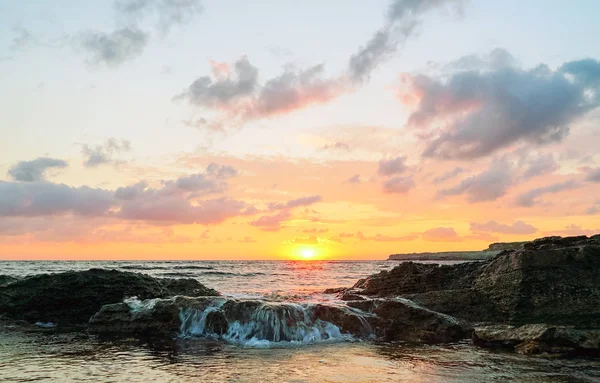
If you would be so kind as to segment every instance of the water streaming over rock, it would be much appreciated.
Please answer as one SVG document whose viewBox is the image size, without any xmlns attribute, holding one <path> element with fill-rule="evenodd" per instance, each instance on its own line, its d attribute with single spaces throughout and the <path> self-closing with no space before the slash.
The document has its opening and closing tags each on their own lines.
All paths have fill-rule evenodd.
<svg viewBox="0 0 600 383">
<path fill-rule="evenodd" d="M 341 341 L 354 339 L 353 335 L 343 332 L 337 325 L 322 318 L 329 308 L 339 311 L 339 308 L 313 304 L 285 303 L 258 301 L 245 301 L 221 299 L 215 299 L 204 308 L 186 307 L 179 307 L 179 315 L 181 323 L 180 335 L 184 337 L 211 337 L 246 346 L 267 346 L 273 342 L 284 342 L 304 344 L 327 341 Z M 373 332 L 366 320 L 355 312 L 350 315 L 359 317 L 363 327 L 362 332 L 367 334 Z"/>
</svg>

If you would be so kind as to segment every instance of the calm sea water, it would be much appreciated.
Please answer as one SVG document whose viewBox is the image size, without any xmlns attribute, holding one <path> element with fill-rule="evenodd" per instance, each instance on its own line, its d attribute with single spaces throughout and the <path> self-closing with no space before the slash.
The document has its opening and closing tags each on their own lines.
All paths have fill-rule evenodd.
<svg viewBox="0 0 600 383">
<path fill-rule="evenodd" d="M 350 287 L 359 279 L 384 270 L 389 270 L 399 262 L 385 261 L 162 261 L 143 262 L 121 261 L 16 261 L 0 262 L 0 273 L 20 277 L 41 273 L 53 273 L 71 270 L 86 270 L 92 268 L 103 268 L 144 273 L 156 277 L 183 278 L 194 278 L 228 296 L 243 298 L 262 298 L 274 300 L 319 300 L 332 298 L 321 294 L 324 289 L 334 287 Z"/>
<path fill-rule="evenodd" d="M 308 382 L 600 382 L 600 361 L 587 359 L 560 359 L 540 357 L 526 357 L 475 348 L 467 343 L 439 346 L 415 346 L 362 341 L 297 345 L 272 343 L 269 347 L 247 347 L 206 339 L 177 339 L 156 343 L 150 343 L 134 340 L 105 341 L 75 337 L 69 334 L 25 334 L 0 326 L 0 382 Z M 0 262 L 0 274 L 23 276 L 40 273 L 87 269 L 98 267 L 141 272 L 160 277 L 191 277 L 230 296 L 239 297 L 256 297 L 269 300 L 320 301 L 334 299 L 321 293 L 325 288 L 352 285 L 360 278 L 392 267 L 399 262 L 379 261 L 359 262 L 297 261 L 236 262 L 232 261 L 172 262 L 128 262 Z"/>
</svg>

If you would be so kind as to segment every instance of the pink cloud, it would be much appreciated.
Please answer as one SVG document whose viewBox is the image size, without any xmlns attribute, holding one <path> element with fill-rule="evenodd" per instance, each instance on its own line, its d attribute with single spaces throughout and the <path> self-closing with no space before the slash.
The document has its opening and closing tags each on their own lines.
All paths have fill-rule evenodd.
<svg viewBox="0 0 600 383">
<path fill-rule="evenodd" d="M 426 241 L 439 242 L 457 242 L 463 240 L 457 233 L 453 228 L 447 227 L 436 227 L 438 228 L 433 228 L 426 231 L 422 234 L 422 239 Z"/>
<path fill-rule="evenodd" d="M 267 216 L 262 216 L 255 220 L 250 222 L 250 225 L 259 228 L 264 231 L 280 231 L 282 223 L 291 218 L 291 214 L 288 210 L 284 210 L 275 215 Z"/>
</svg>

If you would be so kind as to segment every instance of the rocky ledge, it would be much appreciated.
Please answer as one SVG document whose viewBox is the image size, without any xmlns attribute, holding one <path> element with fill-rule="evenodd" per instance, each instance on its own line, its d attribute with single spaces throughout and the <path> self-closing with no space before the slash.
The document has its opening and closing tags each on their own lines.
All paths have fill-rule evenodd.
<svg viewBox="0 0 600 383">
<path fill-rule="evenodd" d="M 306 304 L 271 302 L 208 297 L 176 297 L 171 299 L 156 299 L 141 301 L 131 301 L 103 306 L 89 321 L 89 332 L 102 335 L 121 335 L 168 336 L 185 335 L 211 336 L 241 343 L 253 340 L 268 341 L 289 341 L 304 342 L 341 337 L 345 334 L 360 338 L 374 337 L 391 341 L 401 341 L 419 343 L 439 343 L 454 342 L 471 336 L 472 328 L 465 322 L 424 308 L 404 299 L 392 299 L 351 302 L 345 305 Z"/>
<path fill-rule="evenodd" d="M 446 314 L 475 324 L 474 340 L 476 344 L 483 346 L 501 346 L 524 353 L 596 353 L 600 348 L 597 337 L 600 330 L 600 235 L 589 237 L 546 237 L 522 244 L 519 248 L 503 251 L 490 260 L 449 265 L 420 264 L 411 262 L 403 263 L 389 271 L 384 271 L 356 283 L 352 288 L 338 291 L 340 298 L 403 297 L 433 311 Z"/>
<path fill-rule="evenodd" d="M 154 298 L 166 298 L 178 295 L 201 296 L 211 296 L 218 295 L 217 291 L 206 287 L 194 279 L 161 279 L 142 274 L 113 270 L 92 269 L 85 271 L 36 275 L 16 280 L 7 278 L 5 284 L 0 286 L 0 316 L 31 322 L 50 323 L 66 326 L 85 326 L 91 316 L 97 312 L 105 304 L 120 302 L 125 298 L 135 296 L 141 299 Z"/>
</svg>

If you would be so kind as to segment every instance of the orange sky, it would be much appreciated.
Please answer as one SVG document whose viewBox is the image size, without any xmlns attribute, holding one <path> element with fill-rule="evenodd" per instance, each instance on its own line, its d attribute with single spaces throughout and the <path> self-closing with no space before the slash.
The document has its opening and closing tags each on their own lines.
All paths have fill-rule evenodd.
<svg viewBox="0 0 600 383">
<path fill-rule="evenodd" d="M 245 8 L 241 4 L 184 2 L 143 2 L 124 8 L 126 1 L 82 3 L 14 2 L 2 8 L 4 23 L 0 23 L 0 196 L 0 259 L 384 259 L 392 253 L 483 249 L 495 241 L 521 241 L 549 235 L 590 235 L 600 232 L 600 50 L 594 37 L 600 29 L 591 11 L 561 3 L 544 4 L 544 19 L 535 3 L 519 4 L 519 21 L 497 24 L 515 13 L 504 2 L 359 0 L 343 2 L 349 12 L 340 12 L 339 2 L 301 2 L 291 12 L 287 2 L 259 2 Z"/>
</svg>

